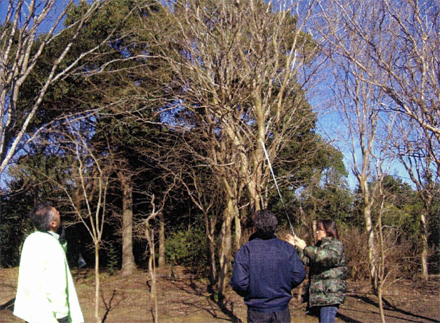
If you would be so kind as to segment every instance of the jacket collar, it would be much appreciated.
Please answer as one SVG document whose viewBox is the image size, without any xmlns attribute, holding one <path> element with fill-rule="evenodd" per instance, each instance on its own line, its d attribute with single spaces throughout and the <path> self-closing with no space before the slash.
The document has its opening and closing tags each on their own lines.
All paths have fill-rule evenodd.
<svg viewBox="0 0 440 323">
<path fill-rule="evenodd" d="M 249 241 L 251 241 L 257 239 L 264 240 L 268 240 L 276 238 L 276 236 L 274 233 L 270 238 L 266 237 L 265 237 L 261 235 L 256 232 L 254 233 L 249 237 Z"/>
</svg>

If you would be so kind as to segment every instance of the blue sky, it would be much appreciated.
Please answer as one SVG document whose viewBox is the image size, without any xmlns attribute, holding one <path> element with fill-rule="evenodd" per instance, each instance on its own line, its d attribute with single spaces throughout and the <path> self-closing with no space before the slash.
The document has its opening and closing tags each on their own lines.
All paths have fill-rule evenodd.
<svg viewBox="0 0 440 323">
<path fill-rule="evenodd" d="M 48 19 L 45 19 L 42 23 L 39 28 L 39 33 L 43 32 L 47 32 L 52 27 L 54 22 L 59 16 L 61 14 L 65 7 L 69 2 L 69 0 L 56 0 L 54 5 L 48 15 Z M 0 0 L 0 22 L 3 26 L 6 16 L 9 5 L 10 0 Z M 26 5 L 23 5 L 22 11 L 24 15 L 28 15 L 28 11 Z M 36 1 L 37 5 L 41 5 L 45 3 L 45 1 Z M 41 8 L 37 7 L 37 13 L 41 11 Z M 74 3 L 78 3 L 80 0 L 75 0 Z M 13 1 L 15 7 L 17 0 Z M 60 24 L 60 28 L 62 28 L 62 21 Z M 28 3 L 31 1 L 26 1 L 24 2 Z M 21 18 L 24 20 L 26 17 Z M 13 16 L 12 19 L 13 21 Z"/>
</svg>

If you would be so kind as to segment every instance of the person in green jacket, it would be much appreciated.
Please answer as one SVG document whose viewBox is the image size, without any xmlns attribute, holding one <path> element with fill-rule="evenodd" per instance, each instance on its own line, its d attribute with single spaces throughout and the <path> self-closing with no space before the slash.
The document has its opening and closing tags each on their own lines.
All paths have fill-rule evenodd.
<svg viewBox="0 0 440 323">
<path fill-rule="evenodd" d="M 38 206 L 30 213 L 30 217 L 37 231 L 29 235 L 24 242 L 21 255 L 17 291 L 14 308 L 14 315 L 30 323 L 83 323 L 84 319 L 66 258 L 65 251 L 59 239 L 57 232 L 61 225 L 61 220 L 59 212 L 49 204 L 45 203 Z"/>
<path fill-rule="evenodd" d="M 308 304 L 309 308 L 315 307 L 319 309 L 321 323 L 330 323 L 334 322 L 340 304 L 343 304 L 347 287 L 346 280 L 348 271 L 346 266 L 347 262 L 342 242 L 338 240 L 339 236 L 336 224 L 333 220 L 327 219 L 318 221 L 316 234 L 317 238 L 317 242 L 315 246 L 306 246 L 306 242 L 300 238 L 287 235 L 286 240 L 299 249 L 300 256 L 305 265 L 309 265 L 309 297 Z"/>
</svg>

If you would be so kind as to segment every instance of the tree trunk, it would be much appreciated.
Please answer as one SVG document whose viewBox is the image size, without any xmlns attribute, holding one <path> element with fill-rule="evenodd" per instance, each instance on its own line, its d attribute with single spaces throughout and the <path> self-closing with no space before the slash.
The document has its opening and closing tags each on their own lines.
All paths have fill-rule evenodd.
<svg viewBox="0 0 440 323">
<path fill-rule="evenodd" d="M 153 304 L 151 309 L 153 317 L 153 322 L 156 323 L 158 322 L 158 315 L 157 292 L 156 278 L 155 265 L 155 258 L 154 235 L 154 230 L 149 228 L 148 221 L 147 226 L 146 235 L 150 251 L 150 256 L 148 262 L 148 267 L 149 271 L 151 288 L 150 289 L 150 293 L 151 299 Z"/>
<path fill-rule="evenodd" d="M 163 213 L 160 213 L 159 219 L 160 223 L 159 236 L 159 250 L 158 267 L 163 267 L 165 264 L 165 224 L 164 220 Z"/>
<path fill-rule="evenodd" d="M 371 282 L 374 292 L 377 292 L 378 284 L 378 272 L 376 254 L 375 236 L 373 226 L 371 215 L 371 210 L 374 200 L 371 193 L 365 176 L 359 176 L 358 179 L 362 194 L 364 204 L 363 209 L 363 214 L 365 223 L 365 227 L 367 234 L 368 252 L 368 256 Z M 363 162 L 366 164 L 366 161 Z"/>
<path fill-rule="evenodd" d="M 382 282 L 381 282 L 378 287 L 378 300 L 379 310 L 381 321 L 381 323 L 385 323 L 385 317 L 383 305 L 383 297 L 382 299 L 383 291 L 383 286 Z"/>
<path fill-rule="evenodd" d="M 239 249 L 241 245 L 240 243 L 241 239 L 241 235 L 242 231 L 241 224 L 238 211 L 237 213 L 236 211 L 234 217 L 235 229 L 235 233 L 234 246 L 235 250 L 237 250 Z"/>
<path fill-rule="evenodd" d="M 156 216 L 161 214 L 161 211 L 157 212 L 155 211 L 154 194 L 151 200 L 152 210 L 151 214 L 147 218 L 145 223 L 146 229 L 145 233 L 150 253 L 148 264 L 150 279 L 151 286 L 150 287 L 150 295 L 152 303 L 151 311 L 153 316 L 153 322 L 156 323 L 158 322 L 158 309 L 157 296 L 156 279 L 155 248 L 155 244 L 154 227 L 150 227 L 150 220 L 153 220 Z"/>
<path fill-rule="evenodd" d="M 1 260 L 3 259 L 2 257 L 2 253 L 1 242 L 3 241 L 2 238 L 2 230 L 0 230 L 0 265 L 0 269 L 4 268 L 2 266 L 2 262 Z M 2 221 L 2 203 L 0 203 L 0 223 L 4 223 Z"/>
<path fill-rule="evenodd" d="M 209 253 L 208 258 L 210 262 L 210 284 L 212 288 L 217 282 L 217 270 L 216 266 L 215 243 L 214 237 L 215 223 L 215 218 L 210 218 L 208 214 L 204 212 L 205 231 L 208 241 L 209 249 Z"/>
<path fill-rule="evenodd" d="M 121 185 L 123 192 L 123 202 L 122 209 L 123 214 L 122 247 L 122 271 L 121 276 L 126 277 L 132 275 L 136 268 L 133 252 L 133 211 L 132 207 L 133 203 L 132 186 L 131 177 L 119 172 L 118 175 Z"/>
<path fill-rule="evenodd" d="M 95 241 L 95 322 L 97 323 L 101 323 L 101 320 L 99 314 L 99 309 L 100 289 L 100 283 L 99 262 L 99 249 L 100 249 L 98 241 Z"/>
<path fill-rule="evenodd" d="M 375 252 L 375 240 L 372 222 L 371 215 L 371 206 L 366 204 L 363 211 L 365 223 L 366 231 L 368 235 L 367 240 L 368 238 L 368 254 L 370 273 L 371 277 L 371 282 L 374 290 L 377 291 L 378 283 L 377 274 L 377 270 Z"/>
<path fill-rule="evenodd" d="M 422 248 L 421 260 L 422 272 L 422 277 L 426 282 L 429 278 L 428 267 L 428 247 L 429 249 L 428 242 L 428 233 L 425 214 L 421 212 L 420 219 L 421 232 Z"/>
<path fill-rule="evenodd" d="M 384 209 L 384 201 L 382 201 L 381 209 L 379 212 L 378 223 L 380 250 L 380 260 L 378 263 L 378 282 L 377 291 L 379 310 L 380 315 L 381 319 L 381 323 L 385 323 L 385 317 L 383 303 L 383 298 L 384 286 L 386 277 L 385 266 L 385 251 L 382 223 L 382 213 Z M 381 193 L 382 197 L 383 195 L 382 191 Z"/>
<path fill-rule="evenodd" d="M 219 260 L 220 264 L 219 279 L 219 298 L 223 298 L 226 285 L 227 275 L 229 267 L 231 260 L 231 244 L 232 240 L 231 231 L 231 227 L 232 221 L 234 217 L 234 212 L 233 199 L 229 197 L 227 207 L 224 212 L 221 237 L 220 246 L 220 253 Z"/>
</svg>

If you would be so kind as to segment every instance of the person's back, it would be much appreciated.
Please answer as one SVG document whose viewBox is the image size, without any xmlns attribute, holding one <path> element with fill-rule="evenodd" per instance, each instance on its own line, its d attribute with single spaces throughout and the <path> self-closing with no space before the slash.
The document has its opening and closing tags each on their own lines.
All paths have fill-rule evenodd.
<svg viewBox="0 0 440 323">
<path fill-rule="evenodd" d="M 274 234 L 277 223 L 275 215 L 271 211 L 264 210 L 256 213 L 255 224 L 256 233 L 252 235 L 249 242 L 242 246 L 235 256 L 234 270 L 230 285 L 235 291 L 244 298 L 245 303 L 248 307 L 248 322 L 258 321 L 269 316 L 275 322 L 290 322 L 290 313 L 288 307 L 289 302 L 292 297 L 291 290 L 302 282 L 305 277 L 305 269 L 294 247 L 288 243 L 276 238 Z"/>
<path fill-rule="evenodd" d="M 302 282 L 305 276 L 304 266 L 298 262 L 299 258 L 294 247 L 286 242 L 274 237 L 270 239 L 261 239 L 257 237 L 253 239 L 242 247 L 236 255 L 236 264 L 249 263 L 249 268 L 243 272 L 243 268 L 236 267 L 231 283 L 233 289 L 243 296 L 246 305 L 252 309 L 262 311 L 277 311 L 285 309 L 291 298 L 291 290 Z M 247 282 L 239 279 L 244 275 L 248 275 L 249 279 Z"/>
</svg>

